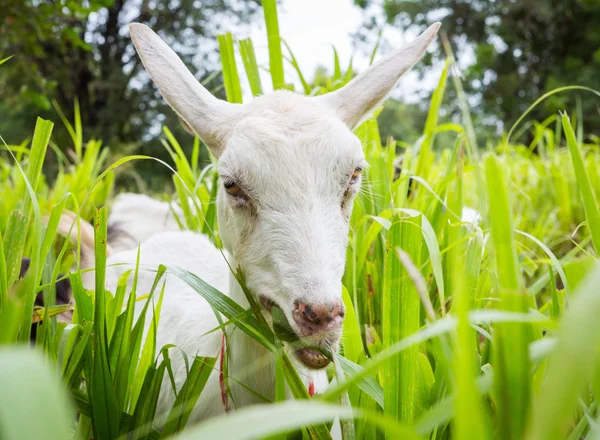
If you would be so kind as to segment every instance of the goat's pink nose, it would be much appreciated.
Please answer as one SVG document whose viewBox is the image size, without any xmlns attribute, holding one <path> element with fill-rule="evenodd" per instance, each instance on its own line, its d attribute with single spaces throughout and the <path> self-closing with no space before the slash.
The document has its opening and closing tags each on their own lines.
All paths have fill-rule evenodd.
<svg viewBox="0 0 600 440">
<path fill-rule="evenodd" d="M 308 336 L 327 331 L 333 331 L 340 328 L 345 314 L 343 303 L 340 301 L 328 304 L 309 304 L 296 301 L 293 313 L 294 320 L 300 329 L 303 336 Z"/>
</svg>

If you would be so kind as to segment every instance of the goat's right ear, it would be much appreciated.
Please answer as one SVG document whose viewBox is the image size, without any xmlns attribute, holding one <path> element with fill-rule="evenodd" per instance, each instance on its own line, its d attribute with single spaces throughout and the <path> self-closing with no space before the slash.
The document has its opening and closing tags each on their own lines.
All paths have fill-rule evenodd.
<svg viewBox="0 0 600 440">
<path fill-rule="evenodd" d="M 222 154 L 230 128 L 239 110 L 239 106 L 217 99 L 200 84 L 172 49 L 155 33 L 148 26 L 138 23 L 132 23 L 129 27 L 133 43 L 146 69 L 162 95 L 179 116 L 189 127 L 209 148 L 217 158 Z"/>
<path fill-rule="evenodd" d="M 400 77 L 420 60 L 426 49 L 436 36 L 440 27 L 440 23 L 435 23 L 412 42 L 390 54 L 371 66 L 364 72 L 353 79 L 343 87 L 327 94 L 314 97 L 329 107 L 334 109 L 336 113 L 346 124 L 349 128 L 354 129 L 363 121 L 367 119 L 371 114 L 386 98 Z"/>
</svg>

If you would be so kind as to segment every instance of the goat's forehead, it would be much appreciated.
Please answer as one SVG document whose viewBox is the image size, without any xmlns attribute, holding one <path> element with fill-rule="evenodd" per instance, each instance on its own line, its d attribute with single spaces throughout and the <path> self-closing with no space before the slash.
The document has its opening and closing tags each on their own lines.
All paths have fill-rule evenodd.
<svg viewBox="0 0 600 440">
<path fill-rule="evenodd" d="M 286 124 L 289 129 L 295 129 L 295 125 L 308 123 L 318 115 L 325 116 L 334 116 L 336 111 L 326 106 L 320 101 L 313 98 L 286 91 L 276 91 L 256 98 L 245 106 L 246 107 L 245 116 L 250 117 L 262 116 L 277 119 L 279 124 Z"/>
<path fill-rule="evenodd" d="M 344 168 L 361 161 L 363 156 L 360 142 L 337 116 L 329 109 L 309 98 L 287 92 L 276 92 L 257 99 L 249 104 L 248 111 L 237 123 L 220 160 L 220 169 L 234 173 L 248 167 L 265 169 L 267 165 L 276 166 L 293 165 L 297 168 L 325 169 Z"/>
</svg>

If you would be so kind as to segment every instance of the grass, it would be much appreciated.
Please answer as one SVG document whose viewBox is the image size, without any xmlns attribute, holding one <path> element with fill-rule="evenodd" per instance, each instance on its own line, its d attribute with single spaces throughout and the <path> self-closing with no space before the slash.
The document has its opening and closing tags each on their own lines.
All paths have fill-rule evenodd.
<svg viewBox="0 0 600 440">
<path fill-rule="evenodd" d="M 0 147 L 0 388 L 0 438 L 157 439 L 179 434 L 186 438 L 285 438 L 285 433 L 315 439 L 330 439 L 327 423 L 339 416 L 347 439 L 420 438 L 440 439 L 463 438 L 591 439 L 600 436 L 598 402 L 600 383 L 598 351 L 600 310 L 598 248 L 600 244 L 599 180 L 600 145 L 582 135 L 583 115 L 577 115 L 575 128 L 567 114 L 513 126 L 509 136 L 478 150 L 464 101 L 462 124 L 439 120 L 449 74 L 460 97 L 461 90 L 451 55 L 432 99 L 422 137 L 413 146 L 398 140 L 380 141 L 376 117 L 356 129 L 370 166 L 364 170 L 364 186 L 354 205 L 342 292 L 347 309 L 341 355 L 335 358 L 335 380 L 324 394 L 310 398 L 281 349 L 279 339 L 254 310 L 247 311 L 192 274 L 173 267 L 159 269 L 151 292 L 136 291 L 138 267 L 124 275 L 116 292 L 104 291 L 107 208 L 95 209 L 109 203 L 115 174 L 125 162 L 152 158 L 130 155 L 108 166 L 107 152 L 96 139 L 85 143 L 79 116 L 72 125 L 60 112 L 59 117 L 71 133 L 74 155 L 67 159 L 52 141 L 52 122 L 38 120 L 31 141 Z M 188 356 L 188 377 L 161 433 L 153 423 L 161 378 L 172 376 L 168 351 L 155 343 L 164 285 L 162 279 L 167 270 L 184 280 L 226 318 L 272 351 L 277 361 L 277 396 L 281 397 L 286 383 L 298 400 L 250 408 L 194 426 L 185 426 L 217 359 Z M 163 143 L 171 156 L 175 192 L 167 197 L 181 206 L 180 227 L 208 235 L 220 247 L 214 204 L 217 176 L 213 161 L 203 168 L 199 161 L 200 142 L 196 138 L 190 147 L 182 147 L 165 126 Z M 264 1 L 273 89 L 292 87 L 284 74 L 284 47 L 292 66 L 302 79 L 302 93 L 317 94 L 338 88 L 352 77 L 352 66 L 343 71 L 334 53 L 335 72 L 325 89 L 308 84 L 289 48 L 280 41 L 275 1 Z M 231 102 L 241 102 L 241 82 L 247 79 L 254 95 L 267 88 L 261 83 L 252 42 L 225 35 L 219 38 L 227 97 Z M 96 289 L 93 293 L 83 288 L 76 249 L 57 235 L 57 221 L 66 208 L 78 212 L 83 220 L 95 222 Z M 76 302 L 72 324 L 60 323 L 55 316 L 65 308 L 54 304 L 59 273 L 68 273 Z M 56 154 L 60 165 L 58 175 L 51 185 L 41 169 L 46 156 Z M 480 225 L 460 221 L 465 206 L 476 208 L 483 215 Z M 34 350 L 26 350 L 33 316 L 41 316 Z M 31 268 L 22 280 L 18 275 L 22 256 L 31 257 Z M 398 153 L 404 154 L 403 170 L 396 181 L 393 163 Z M 46 306 L 39 311 L 33 304 L 38 291 L 43 292 Z M 136 302 L 147 312 L 135 317 Z M 236 65 L 236 50 L 240 50 L 243 66 Z M 439 134 L 454 141 L 441 145 Z M 534 141 L 522 143 L 528 131 Z M 563 88 L 559 93 L 583 89 Z"/>
</svg>

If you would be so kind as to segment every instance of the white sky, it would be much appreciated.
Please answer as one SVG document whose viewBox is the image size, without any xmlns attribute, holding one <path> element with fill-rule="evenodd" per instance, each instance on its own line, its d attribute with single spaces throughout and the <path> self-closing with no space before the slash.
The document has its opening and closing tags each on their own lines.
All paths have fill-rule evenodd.
<svg viewBox="0 0 600 440">
<path fill-rule="evenodd" d="M 354 5 L 352 0 L 284 0 L 278 9 L 280 34 L 291 48 L 306 79 L 311 80 L 317 67 L 322 64 L 331 74 L 333 70 L 333 50 L 331 45 L 335 46 L 339 56 L 342 69 L 346 69 L 353 54 L 353 67 L 356 72 L 362 72 L 368 65 L 370 54 L 353 51 L 351 33 L 357 30 L 362 21 L 362 10 Z M 435 69 L 422 80 L 419 80 L 415 72 L 410 72 L 404 76 L 394 91 L 393 96 L 406 101 L 414 101 L 417 97 L 415 92 L 432 90 L 436 85 L 441 69 Z M 233 35 L 238 38 L 250 36 L 253 41 L 259 66 L 268 67 L 268 51 L 265 24 L 261 14 L 253 23 L 253 27 L 249 35 Z M 382 37 L 388 42 L 390 47 L 399 47 L 416 37 L 415 32 L 408 32 L 385 25 Z M 298 90 L 300 85 L 295 71 L 291 65 L 285 63 L 286 81 L 296 83 Z M 261 72 L 264 92 L 271 90 L 270 76 L 265 72 Z M 251 96 L 247 82 L 243 81 L 245 99 Z M 377 55 L 377 59 L 385 52 L 383 48 Z M 239 59 L 238 68 L 242 67 L 243 63 Z M 284 56 L 287 50 L 283 46 Z"/>
</svg>

